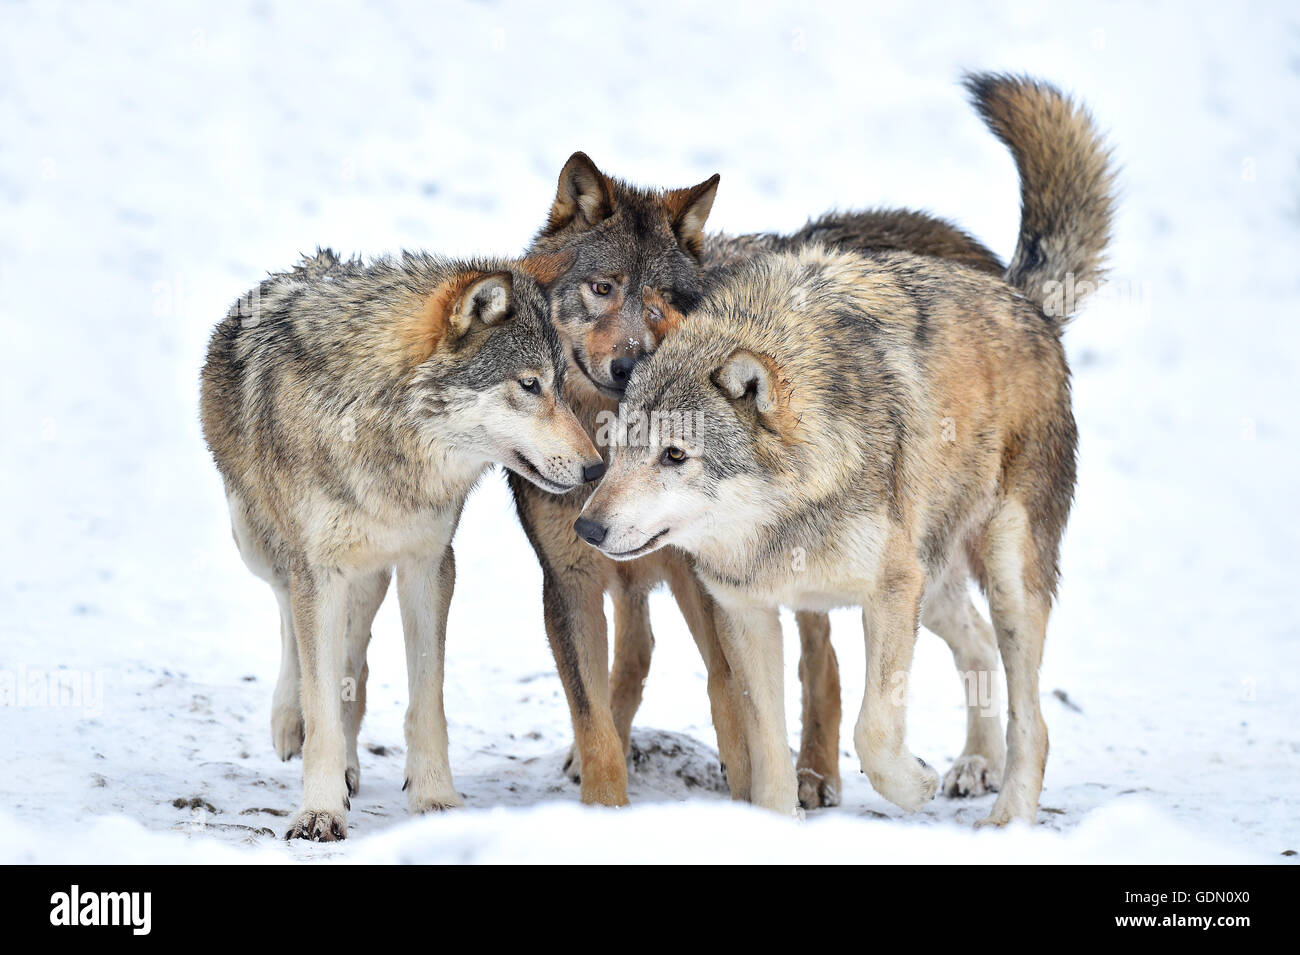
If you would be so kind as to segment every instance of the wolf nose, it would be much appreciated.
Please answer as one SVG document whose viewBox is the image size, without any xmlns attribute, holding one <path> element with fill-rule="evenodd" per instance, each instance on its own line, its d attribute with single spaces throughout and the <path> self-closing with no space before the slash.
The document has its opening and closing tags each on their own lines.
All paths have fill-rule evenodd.
<svg viewBox="0 0 1300 955">
<path fill-rule="evenodd" d="M 636 357 L 621 357 L 616 359 L 611 363 L 610 370 L 611 376 L 615 384 L 620 387 L 625 387 L 638 360 Z"/>
<path fill-rule="evenodd" d="M 605 472 L 606 466 L 604 461 L 598 461 L 595 463 L 583 466 L 582 475 L 584 482 L 591 482 L 600 478 Z"/>
<path fill-rule="evenodd" d="M 607 535 L 607 528 L 597 522 L 585 517 L 580 517 L 575 521 L 574 528 L 578 536 L 590 544 L 595 545 L 601 544 Z"/>
</svg>

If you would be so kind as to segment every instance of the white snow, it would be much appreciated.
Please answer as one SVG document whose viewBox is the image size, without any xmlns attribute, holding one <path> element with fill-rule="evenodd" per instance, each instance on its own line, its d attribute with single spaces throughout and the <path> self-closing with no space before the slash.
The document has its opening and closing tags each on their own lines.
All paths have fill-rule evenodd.
<svg viewBox="0 0 1300 955">
<path fill-rule="evenodd" d="M 1300 14 L 1293 5 L 1049 6 L 778 5 L 642 3 L 619 15 L 603 4 L 424 4 L 157 4 L 0 7 L 0 441 L 0 496 L 9 508 L 0 575 L 0 733 L 0 861 L 737 861 L 1270 862 L 1300 845 L 1300 687 L 1296 593 L 1300 267 Z M 197 423 L 197 375 L 210 328 L 239 293 L 319 244 L 366 254 L 419 247 L 460 254 L 517 251 L 543 220 L 562 161 L 580 147 L 608 171 L 647 184 L 686 185 L 723 173 L 711 226 L 730 230 L 787 229 L 830 207 L 909 204 L 954 217 L 1007 256 L 1018 222 L 1016 172 L 955 85 L 961 68 L 1027 70 L 1077 92 L 1108 130 L 1124 173 L 1111 291 L 1087 308 L 1068 333 L 1082 437 L 1081 476 L 1042 679 L 1052 746 L 1038 827 L 973 833 L 992 800 L 937 801 L 909 817 L 874 794 L 849 753 L 864 671 L 859 616 L 837 613 L 833 632 L 844 679 L 844 805 L 793 823 L 727 801 L 715 769 L 702 664 L 669 597 L 653 598 L 657 650 L 638 724 L 630 810 L 584 810 L 560 768 L 570 737 L 567 711 L 541 627 L 540 575 L 499 477 L 472 498 L 457 538 L 458 585 L 449 628 L 447 705 L 462 812 L 409 821 L 402 793 L 404 663 L 394 601 L 376 622 L 359 794 L 343 845 L 284 844 L 278 837 L 298 798 L 301 762 L 278 763 L 269 744 L 269 706 L 279 647 L 274 598 L 240 563 Z M 913 682 L 909 745 L 941 769 L 960 751 L 965 722 L 947 648 L 922 633 Z M 794 635 L 786 650 L 792 746 L 798 741 Z"/>
</svg>

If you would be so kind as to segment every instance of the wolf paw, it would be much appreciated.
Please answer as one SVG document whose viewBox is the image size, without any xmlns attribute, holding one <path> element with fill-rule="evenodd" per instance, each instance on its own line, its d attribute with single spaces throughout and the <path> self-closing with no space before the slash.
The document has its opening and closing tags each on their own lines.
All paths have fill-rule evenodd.
<svg viewBox="0 0 1300 955">
<path fill-rule="evenodd" d="M 823 775 L 810 768 L 798 769 L 798 796 L 799 806 L 804 809 L 813 809 L 837 806 L 841 803 L 841 781 L 838 773 L 833 776 Z"/>
<path fill-rule="evenodd" d="M 418 815 L 440 813 L 450 810 L 463 807 L 463 801 L 457 793 L 453 792 L 447 794 L 419 797 L 410 797 L 409 802 L 409 810 L 412 815 Z"/>
<path fill-rule="evenodd" d="M 418 806 L 411 806 L 411 815 L 436 814 L 463 807 L 463 801 L 458 797 L 453 800 L 436 800 L 424 802 Z"/>
<path fill-rule="evenodd" d="M 295 756 L 301 755 L 305 734 L 303 718 L 300 707 L 294 705 L 274 706 L 272 716 L 272 741 L 276 754 L 283 762 Z"/>
<path fill-rule="evenodd" d="M 304 839 L 316 842 L 332 842 L 346 839 L 347 827 L 343 813 L 329 811 L 304 809 L 294 819 L 285 835 L 285 840 Z"/>
<path fill-rule="evenodd" d="M 922 760 L 905 753 L 898 756 L 863 767 L 877 793 L 904 810 L 915 811 L 934 798 L 938 790 L 940 781 L 938 773 Z"/>
<path fill-rule="evenodd" d="M 581 781 L 581 755 L 575 742 L 571 746 L 563 766 L 563 772 L 568 778 L 572 782 L 579 785 Z"/>
<path fill-rule="evenodd" d="M 1004 791 L 999 797 L 987 817 L 975 823 L 975 828 L 1000 828 L 1017 821 L 1024 822 L 1032 826 L 1036 821 L 1037 815 L 1037 805 L 1028 805 L 1018 804 L 1013 800 L 1008 798 Z"/>
<path fill-rule="evenodd" d="M 986 758 L 980 755 L 969 755 L 958 758 L 943 778 L 942 789 L 944 796 L 951 798 L 975 797 L 999 790 L 1000 774 L 990 767 Z"/>
<path fill-rule="evenodd" d="M 464 806 L 463 800 L 450 784 L 431 780 L 417 788 L 412 785 L 409 775 L 402 787 L 407 792 L 409 812 L 413 815 L 440 812 Z"/>
</svg>

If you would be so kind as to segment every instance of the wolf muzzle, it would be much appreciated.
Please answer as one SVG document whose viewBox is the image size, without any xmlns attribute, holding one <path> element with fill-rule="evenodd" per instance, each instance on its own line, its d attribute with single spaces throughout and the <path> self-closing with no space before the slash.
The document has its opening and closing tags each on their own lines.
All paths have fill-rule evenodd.
<svg viewBox="0 0 1300 955">
<path fill-rule="evenodd" d="M 604 540 L 608 532 L 608 527 L 586 517 L 579 517 L 574 523 L 574 530 L 580 538 L 593 546 L 599 546 Z"/>
</svg>

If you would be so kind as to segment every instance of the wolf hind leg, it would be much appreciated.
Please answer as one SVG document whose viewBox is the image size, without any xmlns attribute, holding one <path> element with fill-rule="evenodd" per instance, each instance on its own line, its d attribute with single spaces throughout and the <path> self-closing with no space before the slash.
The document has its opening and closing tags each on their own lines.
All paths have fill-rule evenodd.
<svg viewBox="0 0 1300 955">
<path fill-rule="evenodd" d="M 651 627 L 647 595 L 633 591 L 615 590 L 612 595 L 615 637 L 611 681 L 611 709 L 616 730 L 620 739 L 625 757 L 631 753 L 630 733 L 633 721 L 642 699 L 645 680 L 648 675 L 654 643 Z M 573 782 L 580 783 L 582 770 L 581 754 L 575 739 L 563 768 Z"/>
<path fill-rule="evenodd" d="M 287 581 L 271 583 L 279 605 L 281 641 L 281 664 L 272 698 L 271 731 L 272 742 L 277 756 L 284 762 L 302 753 L 305 731 L 300 698 L 301 680 L 298 648 Z"/>
<path fill-rule="evenodd" d="M 405 641 L 409 698 L 404 727 L 407 749 L 405 789 L 412 815 L 462 806 L 463 801 L 455 789 L 449 761 L 449 742 L 444 703 L 445 650 L 448 613 L 455 583 L 455 562 L 453 548 L 449 545 L 429 553 L 405 558 L 397 567 L 399 604 Z"/>
<path fill-rule="evenodd" d="M 830 619 L 826 613 L 798 612 L 796 618 L 801 644 L 799 670 L 802 692 L 801 744 L 796 766 L 800 806 L 807 809 L 835 806 L 840 804 L 842 785 L 839 764 L 839 727 L 841 716 L 841 694 L 837 659 L 830 641 Z"/>
<path fill-rule="evenodd" d="M 358 736 L 365 710 L 368 673 L 366 658 L 374 618 L 387 592 L 391 577 L 391 569 L 386 568 L 372 575 L 361 577 L 350 586 L 344 685 L 343 718 L 347 749 L 347 766 L 345 774 L 349 796 L 356 795 L 359 789 L 360 772 L 358 750 Z"/>
<path fill-rule="evenodd" d="M 1001 707 L 998 690 L 998 649 L 993 629 L 971 602 L 964 569 L 948 576 L 937 591 L 927 595 L 922 607 L 922 624 L 948 644 L 964 691 L 967 709 L 967 733 L 964 749 L 943 778 L 942 791 L 946 797 L 969 797 L 997 791 L 1005 769 L 1006 746 L 1001 723 Z"/>
<path fill-rule="evenodd" d="M 978 826 L 1001 826 L 1016 820 L 1035 823 L 1048 750 L 1048 736 L 1039 701 L 1039 673 L 1051 600 L 1051 593 L 1035 560 L 1035 549 L 1025 508 L 1013 500 L 1005 504 L 992 520 L 985 535 L 984 560 L 990 607 L 1007 681 L 1008 697 L 1007 763 L 999 795 L 988 817 L 979 822 Z"/>
<path fill-rule="evenodd" d="M 614 621 L 614 657 L 611 679 L 611 706 L 615 725 L 620 738 L 625 756 L 630 753 L 630 733 L 632 722 L 642 700 L 644 684 L 648 675 L 654 644 L 647 595 L 643 593 L 616 590 L 613 595 Z"/>
</svg>

